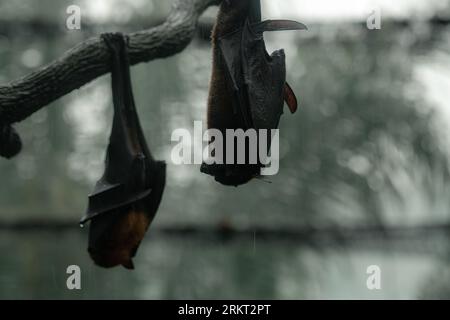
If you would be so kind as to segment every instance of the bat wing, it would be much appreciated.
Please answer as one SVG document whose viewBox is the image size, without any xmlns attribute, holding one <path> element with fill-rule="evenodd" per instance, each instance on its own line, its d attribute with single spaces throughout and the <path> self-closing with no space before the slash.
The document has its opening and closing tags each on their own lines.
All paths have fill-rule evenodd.
<svg viewBox="0 0 450 320">
<path fill-rule="evenodd" d="M 285 100 L 293 114 L 297 109 L 297 100 L 293 91 L 290 86 L 286 83 L 286 67 L 284 50 L 277 50 L 269 56 L 266 49 L 263 34 L 266 31 L 302 30 L 306 29 L 306 26 L 298 22 L 287 20 L 268 20 L 260 23 L 252 24 L 248 21 L 243 29 L 242 40 L 242 56 L 244 77 L 246 82 L 248 99 L 250 108 L 251 118 L 256 129 L 273 129 L 278 128 L 281 115 L 283 114 L 283 109 Z"/>
<path fill-rule="evenodd" d="M 121 34 L 118 38 L 110 38 L 118 36 L 113 34 L 106 34 L 104 40 L 109 46 L 113 54 L 112 81 L 114 113 L 113 123 L 105 163 L 105 170 L 102 178 L 97 183 L 93 193 L 89 197 L 89 203 L 87 213 L 80 223 L 84 223 L 98 215 L 126 205 L 147 197 L 151 192 L 150 179 L 154 161 L 150 153 L 144 137 L 137 113 L 132 92 L 128 58 L 125 47 L 125 40 Z"/>
<path fill-rule="evenodd" d="M 291 20 L 269 20 L 251 24 L 249 20 L 244 27 L 219 39 L 219 45 L 226 75 L 228 87 L 233 96 L 233 112 L 241 122 L 241 127 L 246 128 L 268 129 L 277 127 L 282 113 L 284 95 L 292 112 L 296 108 L 295 96 L 289 86 L 285 87 L 286 70 L 284 50 L 275 51 L 270 57 L 267 53 L 262 34 L 267 31 L 302 30 L 308 29 L 305 25 Z"/>
<path fill-rule="evenodd" d="M 219 39 L 219 45 L 223 64 L 224 64 L 227 81 L 227 86 L 233 97 L 233 112 L 240 121 L 243 128 L 252 128 L 253 124 L 251 120 L 250 112 L 246 95 L 246 85 L 243 72 L 242 49 L 242 29 L 240 29 Z"/>
<path fill-rule="evenodd" d="M 134 203 L 147 197 L 151 194 L 152 190 L 151 188 L 143 188 L 140 190 L 133 187 L 133 181 L 127 182 L 129 181 L 114 183 L 109 181 L 104 177 L 97 182 L 93 193 L 89 195 L 89 202 L 87 212 L 79 223 L 83 224 L 99 215 L 130 204 Z M 130 172 L 137 171 L 137 167 L 133 164 L 130 168 Z M 129 177 L 125 177 L 127 180 Z"/>
<path fill-rule="evenodd" d="M 242 60 L 245 62 L 243 68 L 244 76 L 247 83 L 247 93 L 250 109 L 252 119 L 255 129 L 274 129 L 278 127 L 279 120 L 283 112 L 284 98 L 284 88 L 286 81 L 285 55 L 283 50 L 275 51 L 270 57 L 267 53 L 262 33 L 256 32 L 252 29 L 248 22 L 243 30 L 242 41 Z"/>
</svg>

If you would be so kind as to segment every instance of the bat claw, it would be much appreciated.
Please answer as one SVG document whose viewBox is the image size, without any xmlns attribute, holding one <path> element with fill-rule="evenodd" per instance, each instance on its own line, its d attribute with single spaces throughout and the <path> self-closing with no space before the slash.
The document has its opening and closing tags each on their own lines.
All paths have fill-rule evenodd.
<svg viewBox="0 0 450 320">
<path fill-rule="evenodd" d="M 288 20 L 268 20 L 258 23 L 252 24 L 252 29 L 258 33 L 270 32 L 274 31 L 278 31 L 301 30 L 308 30 L 307 26 L 304 24 L 296 21 Z"/>
</svg>

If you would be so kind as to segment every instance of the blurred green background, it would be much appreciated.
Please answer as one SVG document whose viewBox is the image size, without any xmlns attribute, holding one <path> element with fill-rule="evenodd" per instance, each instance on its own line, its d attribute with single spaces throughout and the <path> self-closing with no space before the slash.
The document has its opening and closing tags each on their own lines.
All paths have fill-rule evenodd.
<svg viewBox="0 0 450 320">
<path fill-rule="evenodd" d="M 265 18 L 294 18 L 308 24 L 310 31 L 301 33 L 290 32 L 267 35 L 268 49 L 286 48 L 289 80 L 300 100 L 300 112 L 293 116 L 286 114 L 281 123 L 281 170 L 268 184 L 257 180 L 237 189 L 224 187 L 199 172 L 199 166 L 176 166 L 170 163 L 171 133 L 176 128 L 192 128 L 195 120 L 204 120 L 211 64 L 211 54 L 207 31 L 200 34 L 186 50 L 177 56 L 132 67 L 135 97 L 148 142 L 156 157 L 168 161 L 168 182 L 162 205 L 136 260 L 136 271 L 104 270 L 93 266 L 87 253 L 87 230 L 78 228 L 78 221 L 85 211 L 88 194 L 101 174 L 112 116 L 110 78 L 105 76 L 66 96 L 16 126 L 24 141 L 24 151 L 14 160 L 0 160 L 0 299 L 38 298 L 161 299 L 231 298 L 336 299 L 379 299 L 450 298 L 450 181 L 449 177 L 450 95 L 450 3 L 446 1 L 381 1 L 277 1 L 263 1 Z M 4 85 L 55 59 L 78 42 L 105 31 L 130 31 L 144 29 L 168 15 L 172 1 L 130 0 L 75 1 L 71 0 L 20 1 L 0 0 L 0 84 Z M 82 31 L 65 30 L 66 8 L 73 3 L 82 8 Z M 74 263 L 82 268 L 82 291 L 69 291 L 66 287 L 66 267 Z M 366 267 L 377 264 L 382 269 L 382 290 L 369 291 L 366 286 Z M 382 30 L 368 30 L 365 21 L 375 7 L 382 8 Z M 203 24 L 212 23 L 217 9 L 209 9 L 202 19 Z"/>
</svg>

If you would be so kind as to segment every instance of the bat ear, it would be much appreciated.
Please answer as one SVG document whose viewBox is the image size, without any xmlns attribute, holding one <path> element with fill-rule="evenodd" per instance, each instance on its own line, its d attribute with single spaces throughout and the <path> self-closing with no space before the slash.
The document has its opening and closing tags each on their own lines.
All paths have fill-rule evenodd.
<svg viewBox="0 0 450 320">
<path fill-rule="evenodd" d="M 135 268 L 133 263 L 131 259 L 131 257 L 129 260 L 122 264 L 122 266 L 129 270 L 134 270 Z"/>
<path fill-rule="evenodd" d="M 297 111 L 298 107 L 298 102 L 294 92 L 293 91 L 289 84 L 286 82 L 284 90 L 284 99 L 288 106 L 292 114 L 293 114 Z"/>
</svg>

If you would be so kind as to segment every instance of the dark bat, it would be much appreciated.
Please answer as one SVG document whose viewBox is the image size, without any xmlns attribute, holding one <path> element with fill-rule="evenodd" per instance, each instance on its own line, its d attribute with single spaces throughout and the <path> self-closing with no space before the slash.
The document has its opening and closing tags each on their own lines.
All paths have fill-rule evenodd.
<svg viewBox="0 0 450 320">
<path fill-rule="evenodd" d="M 19 135 L 15 129 L 11 125 L 5 124 L 0 124 L 0 156 L 9 159 L 15 156 L 20 152 L 22 148 L 22 144 L 21 139 Z"/>
<path fill-rule="evenodd" d="M 112 82 L 114 113 L 113 123 L 105 163 L 105 170 L 103 176 L 97 183 L 94 191 L 89 197 L 89 203 L 86 216 L 81 220 L 82 225 L 91 220 L 89 236 L 89 253 L 96 264 L 103 267 L 111 267 L 122 265 L 129 269 L 134 269 L 132 260 L 143 238 L 159 207 L 165 186 L 166 164 L 161 161 L 155 161 L 147 145 L 139 120 L 134 101 L 131 84 L 126 38 L 120 34 L 105 34 L 101 36 L 112 53 Z"/>
<path fill-rule="evenodd" d="M 283 50 L 275 51 L 271 56 L 267 52 L 263 36 L 265 31 L 296 30 L 306 30 L 306 26 L 297 22 L 286 20 L 275 20 L 261 21 L 261 9 L 260 0 L 224 0 L 221 5 L 212 36 L 213 50 L 213 68 L 208 103 L 208 129 L 217 129 L 224 133 L 228 129 L 268 129 L 277 129 L 283 110 L 284 102 L 286 102 L 291 112 L 295 113 L 297 109 L 297 99 L 292 89 L 286 81 L 285 55 Z M 225 185 L 237 186 L 246 183 L 259 176 L 263 165 L 258 161 L 257 165 L 249 163 L 248 158 L 244 164 L 202 164 L 201 171 L 215 177 L 215 180 Z M 269 142 L 267 150 L 271 147 Z M 225 149 L 223 153 L 225 159 Z"/>
</svg>

